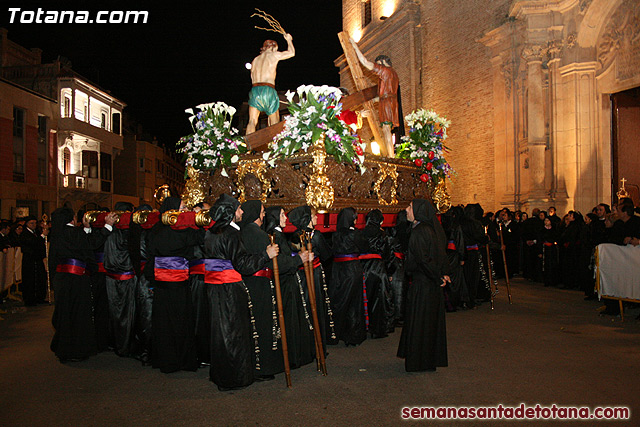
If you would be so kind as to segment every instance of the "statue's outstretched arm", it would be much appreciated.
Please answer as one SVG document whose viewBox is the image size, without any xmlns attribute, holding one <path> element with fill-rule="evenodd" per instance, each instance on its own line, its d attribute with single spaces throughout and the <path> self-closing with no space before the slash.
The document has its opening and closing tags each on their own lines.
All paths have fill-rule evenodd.
<svg viewBox="0 0 640 427">
<path fill-rule="evenodd" d="M 280 60 L 288 59 L 295 56 L 295 50 L 294 46 L 292 42 L 292 36 L 287 33 L 283 35 L 286 41 L 287 41 L 288 47 L 286 51 L 278 52 L 276 52 L 276 57 L 279 61 Z"/>
<path fill-rule="evenodd" d="M 358 57 L 363 66 L 370 70 L 373 70 L 374 66 L 374 64 L 370 61 L 366 59 L 358 47 L 355 41 L 351 38 L 349 39 Z"/>
</svg>

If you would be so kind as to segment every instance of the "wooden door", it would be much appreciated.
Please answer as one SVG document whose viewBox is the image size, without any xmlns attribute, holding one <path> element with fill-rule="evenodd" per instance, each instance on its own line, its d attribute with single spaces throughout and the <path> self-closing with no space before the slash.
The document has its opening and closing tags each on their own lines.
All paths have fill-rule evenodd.
<svg viewBox="0 0 640 427">
<path fill-rule="evenodd" d="M 626 179 L 625 188 L 634 201 L 635 206 L 640 205 L 640 87 L 612 94 L 612 141 L 613 159 L 612 188 L 613 202 L 617 201 L 616 195 L 621 185 L 621 178 Z"/>
</svg>

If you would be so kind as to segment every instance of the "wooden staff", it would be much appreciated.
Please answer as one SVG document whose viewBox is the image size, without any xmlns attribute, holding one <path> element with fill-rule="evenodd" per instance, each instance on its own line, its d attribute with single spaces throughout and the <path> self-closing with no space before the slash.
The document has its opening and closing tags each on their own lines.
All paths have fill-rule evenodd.
<svg viewBox="0 0 640 427">
<path fill-rule="evenodd" d="M 500 239 L 502 255 L 504 265 L 505 277 L 508 295 L 509 303 L 512 304 L 511 294 L 510 289 L 510 281 L 509 277 L 507 264 L 505 247 L 503 237 L 502 223 L 499 220 L 498 222 Z"/>
<path fill-rule="evenodd" d="M 282 348 L 283 353 L 285 374 L 287 386 L 288 388 L 292 388 L 291 380 L 290 367 L 288 353 L 288 346 L 287 342 L 283 309 L 279 273 L 279 268 L 276 256 L 273 259 L 274 282 L 275 282 L 276 299 L 278 307 L 278 319 L 280 324 Z M 274 236 L 273 234 L 268 237 L 270 237 L 271 246 L 274 244 Z"/>
<path fill-rule="evenodd" d="M 493 276 L 493 272 L 491 266 L 491 260 L 490 249 L 488 241 L 486 245 L 485 245 L 487 257 L 487 264 L 489 279 L 490 289 L 489 287 L 490 292 L 490 296 L 491 308 L 493 311 L 494 307 L 494 291 L 491 289 L 494 287 Z M 489 237 L 488 232 L 488 226 L 485 226 L 485 236 Z M 497 290 L 497 286 L 496 287 Z"/>
<path fill-rule="evenodd" d="M 325 377 L 327 374 L 326 365 L 322 339 L 318 320 L 316 300 L 315 290 L 313 265 L 312 261 L 308 261 L 305 265 L 305 272 L 307 276 L 307 281 L 310 303 L 312 311 L 314 330 L 314 334 L 316 346 L 318 369 Z M 306 246 L 307 251 L 311 254 L 313 254 L 310 233 L 305 232 Z"/>
<path fill-rule="evenodd" d="M 50 281 L 50 277 L 48 261 L 49 255 L 49 247 L 48 236 L 44 236 L 46 253 L 47 265 L 45 265 L 46 276 L 47 284 L 47 298 L 46 300 L 50 306 L 53 302 L 51 287 Z"/>
</svg>

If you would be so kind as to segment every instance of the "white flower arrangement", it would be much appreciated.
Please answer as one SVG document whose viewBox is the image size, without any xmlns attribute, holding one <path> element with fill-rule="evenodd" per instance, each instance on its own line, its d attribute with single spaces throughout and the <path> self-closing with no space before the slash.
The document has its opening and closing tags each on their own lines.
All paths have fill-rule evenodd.
<svg viewBox="0 0 640 427">
<path fill-rule="evenodd" d="M 415 165 L 423 172 L 419 179 L 425 182 L 433 180 L 435 184 L 446 177 L 450 177 L 455 173 L 444 156 L 448 149 L 445 144 L 447 136 L 447 129 L 451 124 L 449 120 L 440 116 L 432 110 L 418 109 L 404 117 L 409 128 L 409 136 L 402 136 L 402 142 L 396 149 L 396 157 L 414 160 Z"/>
<path fill-rule="evenodd" d="M 302 151 L 306 152 L 321 135 L 325 133 L 325 147 L 327 154 L 331 155 L 339 162 L 346 162 L 355 164 L 364 170 L 364 147 L 358 135 L 353 133 L 350 127 L 341 119 L 342 107 L 340 101 L 342 94 L 339 88 L 326 86 L 301 85 L 296 91 L 300 102 L 294 103 L 295 92 L 288 91 L 285 95 L 290 104 L 289 109 L 290 115 L 285 117 L 285 123 L 283 131 L 274 137 L 269 155 L 264 158 L 272 165 L 275 158 L 290 156 L 297 152 Z"/>
<path fill-rule="evenodd" d="M 248 150 L 243 138 L 239 136 L 239 131 L 231 126 L 232 119 L 237 109 L 222 102 L 201 104 L 195 107 L 200 110 L 197 114 L 191 107 L 184 111 L 190 115 L 189 119 L 194 133 L 181 138 L 178 143 L 178 152 L 184 153 L 184 159 L 187 166 L 191 166 L 198 170 L 214 170 L 222 166 L 222 176 L 228 176 L 223 168 L 239 161 L 238 154 L 246 153 Z"/>
</svg>

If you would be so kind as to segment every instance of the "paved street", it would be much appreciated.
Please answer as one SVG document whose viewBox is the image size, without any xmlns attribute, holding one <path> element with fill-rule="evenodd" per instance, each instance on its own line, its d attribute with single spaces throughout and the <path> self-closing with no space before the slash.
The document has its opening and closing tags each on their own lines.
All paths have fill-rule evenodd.
<svg viewBox="0 0 640 427">
<path fill-rule="evenodd" d="M 396 425 L 401 423 L 402 406 L 526 405 L 629 406 L 633 419 L 610 425 L 639 425 L 640 390 L 640 322 L 636 319 L 639 309 L 627 311 L 624 324 L 619 318 L 598 316 L 598 301 L 584 301 L 580 292 L 548 288 L 516 279 L 512 285 L 514 305 L 508 306 L 505 287 L 501 285 L 495 311 L 491 311 L 488 303 L 474 310 L 446 314 L 450 365 L 433 373 L 405 373 L 403 361 L 395 357 L 399 336 L 399 330 L 386 339 L 365 341 L 360 347 L 332 346 L 327 360 L 328 377 L 321 377 L 312 364 L 292 372 L 293 389 L 286 388 L 283 374 L 271 382 L 255 384 L 242 391 L 221 392 L 209 381 L 207 370 L 166 375 L 134 361 L 105 353 L 81 363 L 60 364 L 48 347 L 53 332 L 50 321 L 53 307 L 42 306 L 3 316 L 5 320 L 0 322 L 0 426 L 78 426 L 323 425 Z M 441 425 L 475 425 L 479 422 L 459 421 L 437 423 Z M 513 422 L 495 420 L 482 425 L 508 425 Z M 611 424 L 593 421 L 581 425 Z"/>
</svg>

